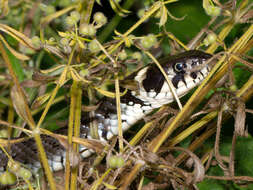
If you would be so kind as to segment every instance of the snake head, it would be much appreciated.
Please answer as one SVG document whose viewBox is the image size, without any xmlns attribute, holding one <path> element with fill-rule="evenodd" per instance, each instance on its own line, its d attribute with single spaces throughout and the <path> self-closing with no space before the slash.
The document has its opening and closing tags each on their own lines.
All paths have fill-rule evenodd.
<svg viewBox="0 0 253 190">
<path fill-rule="evenodd" d="M 162 59 L 158 60 L 168 77 L 172 82 L 173 86 L 176 88 L 176 92 L 179 97 L 183 96 L 185 94 L 190 90 L 196 86 L 206 77 L 210 70 L 207 64 L 204 63 L 213 56 L 209 54 L 198 50 L 190 50 L 173 56 L 169 56 Z M 152 65 L 144 68 L 139 71 L 134 79 L 139 83 L 139 93 L 138 98 L 144 101 L 149 102 L 157 107 L 161 107 L 161 104 L 165 104 L 173 101 L 174 99 L 169 87 L 163 75 L 159 69 L 156 65 Z"/>
</svg>

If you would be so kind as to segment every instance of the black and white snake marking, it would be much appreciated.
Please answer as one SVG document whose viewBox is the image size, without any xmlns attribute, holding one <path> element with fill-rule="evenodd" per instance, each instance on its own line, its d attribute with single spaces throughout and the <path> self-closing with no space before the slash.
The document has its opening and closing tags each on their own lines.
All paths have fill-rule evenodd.
<svg viewBox="0 0 253 190">
<path fill-rule="evenodd" d="M 123 131 L 127 130 L 136 122 L 141 119 L 155 108 L 158 108 L 175 100 L 164 77 L 158 68 L 154 65 L 149 65 L 132 74 L 132 75 L 127 78 L 134 80 L 138 85 L 138 91 L 128 91 L 125 95 L 121 97 L 121 115 Z M 164 58 L 159 61 L 174 86 L 179 97 L 183 96 L 200 83 L 206 77 L 209 72 L 209 68 L 205 63 L 212 55 L 196 50 L 190 50 L 177 55 Z M 118 134 L 118 124 L 114 100 L 109 100 L 103 102 L 98 109 L 93 119 L 97 120 L 98 128 L 98 133 L 101 141 L 106 141 Z M 26 165 L 35 171 L 37 171 L 41 166 L 37 154 L 36 146 L 33 139 L 31 139 L 24 142 L 15 144 L 11 146 L 10 154 L 14 160 L 18 161 Z M 50 167 L 54 172 L 64 168 L 65 160 L 65 151 L 62 145 L 57 140 L 50 136 L 42 135 L 42 140 L 47 154 Z M 81 137 L 84 138 L 92 139 L 88 125 L 81 124 Z M 7 164 L 8 160 L 7 156 L 0 150 L 0 171 L 4 170 Z M 88 157 L 94 151 L 81 146 L 80 147 L 80 153 L 82 158 Z M 201 63 L 203 66 L 200 70 L 196 71 L 192 70 L 197 67 L 200 68 Z"/>
</svg>

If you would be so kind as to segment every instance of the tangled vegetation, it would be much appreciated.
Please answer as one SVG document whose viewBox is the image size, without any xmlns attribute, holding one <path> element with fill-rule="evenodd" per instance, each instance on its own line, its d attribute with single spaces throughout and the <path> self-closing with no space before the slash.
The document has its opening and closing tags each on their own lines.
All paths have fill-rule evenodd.
<svg viewBox="0 0 253 190">
<path fill-rule="evenodd" d="M 97 0 L 56 0 L 52 1 L 12 0 L 0 0 L 0 137 L 1 135 L 0 147 L 9 157 L 8 170 L 0 174 L 0 184 L 11 189 L 53 189 L 147 189 L 253 189 L 253 167 L 252 108 L 251 97 L 253 93 L 252 62 L 253 27 L 252 22 L 253 12 L 252 7 L 253 3 L 247 0 L 208 0 L 198 1 L 156 0 L 126 1 L 114 0 L 103 1 Z M 211 72 L 201 85 L 188 95 L 171 105 L 164 106 L 135 125 L 123 138 L 120 114 L 120 97 L 122 93 L 119 87 L 130 88 L 135 85 L 123 80 L 138 69 L 154 61 L 159 68 L 157 58 L 168 54 L 172 55 L 190 49 L 200 49 L 215 56 L 211 59 L 214 63 Z M 94 112 L 103 96 L 116 99 L 117 108 L 119 135 L 106 144 L 95 141 L 79 138 L 80 123 L 84 112 Z M 27 136 L 35 139 L 44 175 L 33 175 L 29 169 L 12 159 L 7 152 L 10 144 L 26 140 Z M 56 138 L 68 151 L 65 170 L 54 175 L 50 170 L 41 138 L 42 133 Z M 83 161 L 79 161 L 77 152 L 79 143 L 94 150 L 97 153 Z M 68 126 L 68 136 L 56 134 L 55 130 Z M 95 132 L 97 126 L 92 126 Z"/>
</svg>

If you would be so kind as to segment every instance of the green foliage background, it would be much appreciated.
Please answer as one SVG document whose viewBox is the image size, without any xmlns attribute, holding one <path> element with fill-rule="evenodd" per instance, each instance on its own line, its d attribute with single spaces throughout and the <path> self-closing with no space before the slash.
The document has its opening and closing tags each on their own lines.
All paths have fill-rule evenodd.
<svg viewBox="0 0 253 190">
<path fill-rule="evenodd" d="M 196 0 L 181 0 L 166 6 L 173 16 L 180 19 L 176 20 L 169 17 L 165 25 L 166 30 L 170 32 L 181 41 L 186 44 L 197 35 L 200 30 L 212 19 L 206 14 L 202 6 L 202 1 Z M 122 34 L 139 20 L 136 14 L 138 10 L 146 5 L 148 0 L 142 0 L 137 2 L 129 1 L 129 6 L 132 2 L 131 12 L 127 17 L 123 18 L 115 15 L 108 2 L 101 1 L 101 6 L 96 4 L 92 13 L 102 10 L 110 20 L 115 19 L 115 25 L 111 25 L 112 29 L 106 30 L 106 34 L 104 28 L 99 29 L 97 36 L 98 39 L 102 39 L 106 42 L 112 40 L 114 35 L 113 31 L 116 30 Z M 246 121 L 250 133 L 249 137 L 238 139 L 236 147 L 236 175 L 245 176 L 253 176 L 253 139 L 251 134 L 253 134 L 252 123 L 253 122 L 252 115 L 249 114 Z M 53 106 L 41 127 L 53 130 L 58 127 L 58 120 L 62 121 L 68 117 L 68 113 L 69 105 L 63 105 L 60 103 Z M 212 189 L 218 190 L 233 189 L 253 189 L 253 185 L 250 184 L 245 187 L 237 185 L 231 181 L 213 180 L 206 179 L 198 184 L 199 190 Z M 18 30 L 23 23 L 28 22 L 21 17 L 26 11 L 30 10 L 29 3 L 24 6 L 14 7 L 4 19 L 0 19 L 0 22 L 13 27 Z M 234 128 L 232 118 L 223 127 L 220 147 L 221 153 L 228 156 L 231 149 L 231 144 Z M 26 69 L 27 63 L 23 63 L 19 60 L 7 50 L 10 61 L 19 80 L 21 82 L 32 77 L 32 72 Z M 55 65 L 51 56 L 46 52 L 39 52 L 30 55 L 34 61 L 34 70 L 47 69 Z M 150 33 L 158 33 L 162 31 L 162 27 L 158 27 L 159 19 L 151 18 L 136 29 L 133 33 L 137 36 L 144 36 Z M 61 17 L 56 19 L 45 28 L 45 39 L 49 39 L 52 36 L 59 40 L 57 32 L 66 30 L 66 26 L 63 21 L 67 14 Z M 236 25 L 225 40 L 226 47 L 229 47 L 242 35 L 249 26 L 249 24 L 245 23 Z M 234 71 L 237 87 L 241 87 L 247 81 L 252 74 L 252 72 L 236 68 Z M 40 28 L 38 27 L 43 13 L 38 9 L 32 21 L 32 27 L 30 36 L 39 35 Z M 47 1 L 46 4 L 53 6 L 56 10 L 61 9 L 67 4 L 68 7 L 72 4 L 68 1 L 63 1 L 57 0 L 55 1 Z M 212 166 L 206 174 L 211 175 L 223 176 L 224 174 L 218 166 Z M 163 39 L 161 46 L 164 54 L 171 53 L 171 47 L 167 39 Z M 203 150 L 207 150 L 214 146 L 214 138 L 210 138 L 202 147 Z M 8 43 L 17 47 L 16 41 L 13 38 L 6 36 Z M 60 89 L 58 96 L 63 96 L 69 91 L 65 89 Z M 32 89 L 26 89 L 29 95 L 34 98 Z M 47 88 L 47 92 L 51 92 L 54 87 L 50 84 Z M 252 100 L 247 105 L 248 109 L 252 109 Z M 39 116 L 35 116 L 35 120 L 39 120 Z M 188 139 L 182 142 L 182 144 L 187 143 Z M 252 49 L 248 55 L 253 55 Z M 133 48 L 128 51 L 134 51 L 137 49 Z M 22 123 L 18 118 L 17 124 Z M 223 51 L 221 47 L 218 51 Z M 239 66 L 243 63 L 237 63 Z M 220 1 L 223 3 L 228 1 Z M 146 178 L 147 181 L 151 180 Z M 103 37 L 107 35 L 107 38 Z M 220 19 L 225 19 L 221 17 Z"/>
</svg>

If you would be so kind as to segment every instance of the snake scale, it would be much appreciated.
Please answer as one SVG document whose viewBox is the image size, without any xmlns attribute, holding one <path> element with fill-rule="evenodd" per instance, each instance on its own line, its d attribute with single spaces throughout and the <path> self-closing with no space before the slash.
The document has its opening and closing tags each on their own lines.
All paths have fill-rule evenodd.
<svg viewBox="0 0 253 190">
<path fill-rule="evenodd" d="M 126 94 L 121 97 L 121 115 L 123 132 L 127 130 L 135 123 L 156 108 L 174 101 L 174 98 L 168 85 L 163 75 L 156 65 L 152 64 L 142 68 L 129 76 L 128 79 L 134 80 L 138 85 L 138 91 L 128 90 Z M 204 52 L 197 50 L 191 50 L 172 56 L 168 56 L 158 61 L 160 63 L 175 88 L 177 96 L 181 97 L 187 93 L 193 88 L 197 86 L 207 75 L 210 69 L 206 62 L 206 61 L 213 56 Z M 97 122 L 98 128 L 98 134 L 101 141 L 107 141 L 118 134 L 118 123 L 116 111 L 115 100 L 109 100 L 102 102 L 94 115 Z M 36 145 L 33 139 L 28 140 L 20 143 L 13 144 L 10 149 L 9 153 L 13 159 L 22 163 L 36 172 L 41 167 L 37 153 Z M 52 171 L 57 171 L 64 168 L 66 152 L 63 146 L 53 137 L 43 135 L 41 136 L 47 155 L 49 164 Z M 86 124 L 81 123 L 81 137 L 84 138 L 92 139 L 87 121 Z M 0 148 L 0 172 L 5 170 L 7 165 L 8 159 Z M 94 152 L 80 145 L 80 154 L 83 159 L 86 158 Z"/>
</svg>

